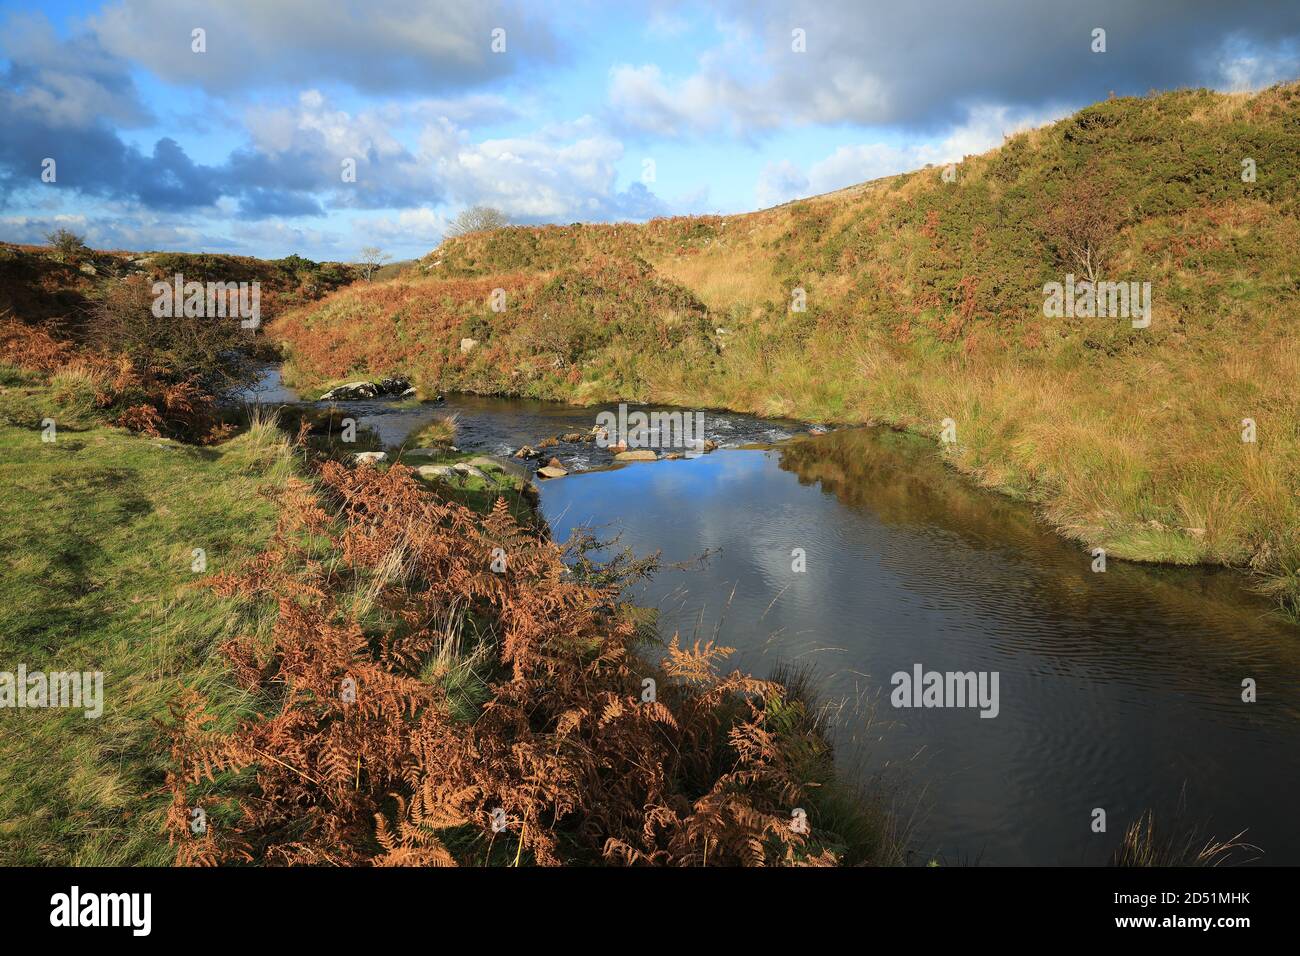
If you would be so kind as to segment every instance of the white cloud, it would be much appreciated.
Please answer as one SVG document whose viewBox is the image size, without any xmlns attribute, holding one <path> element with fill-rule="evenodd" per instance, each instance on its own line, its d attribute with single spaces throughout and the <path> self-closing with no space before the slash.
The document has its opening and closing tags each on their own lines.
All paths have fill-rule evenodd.
<svg viewBox="0 0 1300 956">
<path fill-rule="evenodd" d="M 612 218 L 645 218 L 663 211 L 657 199 L 638 182 L 620 190 L 617 167 L 624 154 L 622 142 L 600 131 L 590 118 L 546 126 L 530 135 L 477 140 L 445 114 L 420 104 L 410 110 L 374 109 L 352 113 L 336 108 L 322 92 L 309 89 L 292 106 L 253 109 L 246 120 L 253 149 L 240 153 L 235 171 L 240 181 L 269 189 L 281 188 L 326 192 L 335 206 L 359 209 L 400 209 L 410 207 L 492 205 L 519 222 L 567 221 Z M 356 160 L 356 183 L 340 181 L 340 163 L 345 157 Z M 394 120 L 408 125 L 399 131 L 390 126 Z"/>
<path fill-rule="evenodd" d="M 962 161 L 966 156 L 981 154 L 1001 144 L 1007 136 L 1054 121 L 1067 113 L 1065 109 L 1026 113 L 999 106 L 974 108 L 964 123 L 951 128 L 942 137 L 900 145 L 873 143 L 840 146 L 826 157 L 810 165 L 807 172 L 787 160 L 767 164 L 761 172 L 755 188 L 759 206 L 766 207 L 799 198 L 826 193 L 871 180 L 914 170 L 930 164 L 939 165 Z"/>
<path fill-rule="evenodd" d="M 1295 41 L 1283 41 L 1263 47 L 1252 47 L 1235 39 L 1225 44 L 1216 63 L 1221 85 L 1225 88 L 1235 92 L 1253 91 L 1277 83 L 1293 79 L 1300 75 L 1300 49 Z"/>
<path fill-rule="evenodd" d="M 437 245 L 444 237 L 448 222 L 445 214 L 423 207 L 418 209 L 403 210 L 394 216 L 383 216 L 356 220 L 353 224 L 353 231 L 383 246 L 414 246 L 426 249 Z"/>
<path fill-rule="evenodd" d="M 761 170 L 756 188 L 756 194 L 758 205 L 763 208 L 783 203 L 790 200 L 810 195 L 808 175 L 788 159 L 769 163 Z"/>
</svg>

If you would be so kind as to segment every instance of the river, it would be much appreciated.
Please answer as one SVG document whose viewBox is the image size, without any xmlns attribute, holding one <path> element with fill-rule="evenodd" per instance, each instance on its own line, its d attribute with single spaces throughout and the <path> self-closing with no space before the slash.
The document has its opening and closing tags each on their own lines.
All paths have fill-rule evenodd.
<svg viewBox="0 0 1300 956">
<path fill-rule="evenodd" d="M 735 647 L 734 665 L 764 677 L 778 661 L 813 667 L 823 698 L 833 705 L 836 753 L 845 770 L 897 786 L 900 810 L 911 823 L 915 862 L 1084 865 L 1105 863 L 1126 826 L 1149 807 L 1162 819 L 1194 822 L 1222 839 L 1244 830 L 1262 864 L 1300 864 L 1300 826 L 1286 796 L 1300 781 L 1300 629 L 1280 620 L 1237 574 L 1221 570 L 1152 567 L 1111 560 L 1100 574 L 1086 550 L 1053 534 L 1027 507 L 973 486 L 944 466 L 931 444 L 883 429 L 851 428 L 811 436 L 806 425 L 706 412 L 706 431 L 724 447 L 700 458 L 610 466 L 590 444 L 554 449 L 573 475 L 540 483 L 542 512 L 561 542 L 579 525 L 593 525 L 641 553 L 659 550 L 673 563 L 710 553 L 689 569 L 667 569 L 636 590 L 637 601 L 660 609 L 660 630 Z M 436 414 L 458 413 L 458 446 L 495 455 L 567 430 L 589 430 L 599 409 L 470 396 L 448 396 L 445 404 L 406 406 L 380 401 L 347 404 L 391 446 Z M 925 670 L 997 674 L 997 715 L 986 718 L 974 707 L 899 708 L 891 705 L 892 676 Z M 264 402 L 293 401 L 269 370 L 262 383 Z M 1242 701 L 1242 681 L 1255 681 L 1259 699 Z M 1106 810 L 1106 833 L 1092 832 L 1097 808 Z"/>
</svg>

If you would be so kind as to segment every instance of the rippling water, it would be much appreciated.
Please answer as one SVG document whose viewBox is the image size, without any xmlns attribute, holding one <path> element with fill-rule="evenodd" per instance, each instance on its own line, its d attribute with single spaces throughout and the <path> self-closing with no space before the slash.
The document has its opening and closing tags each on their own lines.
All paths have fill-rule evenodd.
<svg viewBox="0 0 1300 956">
<path fill-rule="evenodd" d="M 1105 573 L 1092 573 L 1090 554 L 1046 531 L 1026 508 L 973 488 L 942 466 L 930 448 L 893 434 L 857 428 L 764 450 L 724 452 L 693 461 L 655 463 L 573 477 L 544 485 L 541 506 L 560 540 L 578 523 L 601 524 L 624 531 L 623 543 L 680 561 L 707 549 L 717 551 L 702 569 L 666 572 L 644 589 L 643 599 L 662 608 L 661 627 L 737 647 L 736 664 L 762 675 L 778 660 L 814 664 L 827 698 L 844 700 L 836 743 L 844 763 L 867 772 L 884 768 L 923 792 L 916 844 L 923 854 L 952 862 L 1075 864 L 1104 862 L 1127 824 L 1148 807 L 1172 820 L 1185 789 L 1186 816 L 1224 838 L 1245 829 L 1270 863 L 1300 863 L 1300 828 L 1285 796 L 1300 782 L 1300 631 L 1273 618 L 1269 606 L 1243 591 L 1239 577 L 1226 573 L 1151 568 L 1111 561 Z M 998 671 L 1001 713 L 989 720 L 968 709 L 895 709 L 889 704 L 890 676 L 919 664 L 938 671 Z M 1091 833 L 1092 809 L 1106 809 L 1109 833 Z M 1258 681 L 1259 702 L 1241 702 L 1242 678 Z M 792 572 L 794 548 L 806 550 L 807 572 Z"/>
<path fill-rule="evenodd" d="M 837 751 L 847 771 L 869 775 L 882 771 L 911 790 L 905 805 L 921 808 L 914 839 L 921 859 L 1019 864 L 1104 863 L 1126 826 L 1148 807 L 1170 820 L 1185 797 L 1186 816 L 1223 838 L 1245 830 L 1266 863 L 1300 864 L 1300 829 L 1286 797 L 1300 782 L 1300 630 L 1277 619 L 1233 574 L 1202 569 L 1162 569 L 1111 561 L 1105 573 L 1092 573 L 1089 553 L 1049 532 L 1026 507 L 974 488 L 943 466 L 928 444 L 880 430 L 851 429 L 756 450 L 736 446 L 789 439 L 807 426 L 709 413 L 707 431 L 730 448 L 694 460 L 662 461 L 588 472 L 541 484 L 543 511 L 560 541 L 577 525 L 599 525 L 641 553 L 661 549 L 670 562 L 712 552 L 702 567 L 664 571 L 636 596 L 661 609 L 661 628 L 737 647 L 734 664 L 764 676 L 777 661 L 813 665 L 826 699 L 842 702 L 836 725 Z M 451 395 L 445 405 L 405 407 L 386 402 L 346 403 L 391 446 L 438 414 L 460 415 L 457 443 L 466 450 L 502 453 L 560 432 L 590 428 L 597 410 L 542 403 Z M 969 709 L 895 709 L 889 704 L 890 677 L 919 663 L 927 670 L 999 672 L 1000 713 L 990 720 Z M 556 449 L 572 470 L 604 465 L 609 457 L 591 445 Z M 1259 684 L 1258 702 L 1241 702 L 1241 681 L 1249 676 Z M 291 401 L 268 374 L 263 402 Z M 1092 809 L 1107 810 L 1108 833 L 1091 833 Z M 791 570 L 796 547 L 806 553 L 806 572 Z"/>
</svg>

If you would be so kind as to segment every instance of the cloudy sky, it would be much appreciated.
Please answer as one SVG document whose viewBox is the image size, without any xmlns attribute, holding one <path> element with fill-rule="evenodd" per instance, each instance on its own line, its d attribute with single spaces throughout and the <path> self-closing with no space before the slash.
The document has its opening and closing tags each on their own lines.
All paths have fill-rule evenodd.
<svg viewBox="0 0 1300 956">
<path fill-rule="evenodd" d="M 33 242 L 63 224 L 103 248 L 203 250 L 347 260 L 374 244 L 401 258 L 424 254 L 439 241 L 448 218 L 467 205 L 492 204 L 524 223 L 641 219 L 670 214 L 744 211 L 989 149 L 1008 133 L 1041 124 L 1101 98 L 1188 86 L 1246 90 L 1300 77 L 1300 4 L 1289 0 L 825 0 L 810 3 L 743 0 L 712 3 L 470 0 L 47 0 L 29 5 L 0 0 L 0 240 Z M 1105 29 L 1105 53 L 1092 52 L 1096 28 Z M 42 180 L 51 158 L 55 181 Z"/>
</svg>

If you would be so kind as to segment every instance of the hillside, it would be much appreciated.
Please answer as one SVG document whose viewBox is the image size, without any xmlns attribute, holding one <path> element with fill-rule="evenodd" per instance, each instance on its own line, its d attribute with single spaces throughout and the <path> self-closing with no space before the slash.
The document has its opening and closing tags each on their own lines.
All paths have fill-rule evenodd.
<svg viewBox="0 0 1300 956">
<path fill-rule="evenodd" d="M 505 229 L 448 240 L 422 261 L 418 277 L 350 287 L 282 317 L 270 331 L 289 348 L 289 374 L 306 389 L 362 373 L 405 372 L 425 389 L 461 389 L 586 402 L 622 398 L 848 423 L 879 422 L 937 437 L 951 418 L 957 440 L 944 446 L 951 463 L 990 487 L 1033 500 L 1059 530 L 1115 557 L 1247 567 L 1293 612 L 1300 608 L 1300 432 L 1294 395 L 1300 355 L 1290 332 L 1298 293 L 1297 176 L 1300 172 L 1300 85 L 1290 84 L 1247 96 L 1191 91 L 1105 101 L 946 171 L 931 168 L 747 215 L 656 220 L 649 223 Z M 1045 284 L 1088 275 L 1109 281 L 1151 283 L 1152 322 L 1138 329 L 1128 317 L 1045 317 Z M 1243 441 L 1243 418 L 1255 422 L 1255 442 Z M 491 308 L 496 289 L 504 290 L 504 311 Z"/>
<path fill-rule="evenodd" d="M 121 279 L 171 280 L 178 273 L 188 281 L 260 282 L 263 316 L 270 318 L 291 307 L 300 306 L 353 281 L 357 275 L 353 266 L 335 262 L 318 263 L 292 254 L 276 261 L 221 254 L 161 252 L 137 253 L 95 250 L 85 246 L 60 252 L 45 247 L 0 243 L 0 317 L 10 314 L 28 325 L 54 321 L 74 332 L 80 328 L 107 286 Z"/>
</svg>

